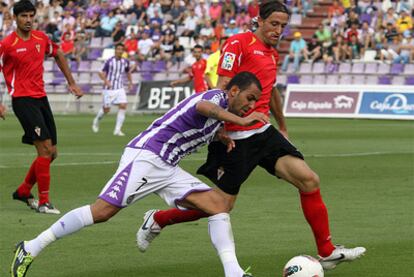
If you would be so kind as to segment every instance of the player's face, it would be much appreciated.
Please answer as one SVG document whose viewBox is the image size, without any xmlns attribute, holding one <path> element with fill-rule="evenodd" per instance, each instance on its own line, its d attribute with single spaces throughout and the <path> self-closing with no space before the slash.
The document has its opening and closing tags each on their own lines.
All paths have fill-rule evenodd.
<svg viewBox="0 0 414 277">
<path fill-rule="evenodd" d="M 124 51 L 124 47 L 120 46 L 117 46 L 115 50 L 115 55 L 117 59 L 118 57 L 118 59 L 122 57 Z"/>
<path fill-rule="evenodd" d="M 247 112 L 254 108 L 255 104 L 258 100 L 260 98 L 261 92 L 253 82 L 248 88 L 242 91 L 236 86 L 232 87 L 229 92 L 230 95 L 229 100 L 229 112 L 233 113 L 240 116 L 244 116 Z"/>
<path fill-rule="evenodd" d="M 23 12 L 17 15 L 19 16 L 15 17 L 17 16 L 14 16 L 16 21 L 17 27 L 19 29 L 24 32 L 29 32 L 32 28 L 34 22 L 35 16 L 35 12 L 33 11 L 29 11 L 27 12 Z"/>
<path fill-rule="evenodd" d="M 193 57 L 197 60 L 199 60 L 202 56 L 202 49 L 200 48 L 194 48 L 193 51 Z"/>
<path fill-rule="evenodd" d="M 265 43 L 272 46 L 276 46 L 278 42 L 279 38 L 288 22 L 289 19 L 288 14 L 280 12 L 273 12 L 270 16 L 265 19 L 259 17 L 258 21 L 259 27 L 257 32 L 261 33 L 261 35 Z"/>
</svg>

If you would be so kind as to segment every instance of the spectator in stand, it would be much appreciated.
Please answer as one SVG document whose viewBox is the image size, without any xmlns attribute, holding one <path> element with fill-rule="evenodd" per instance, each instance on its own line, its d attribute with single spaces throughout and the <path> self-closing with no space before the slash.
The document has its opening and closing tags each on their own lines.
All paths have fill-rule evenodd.
<svg viewBox="0 0 414 277">
<path fill-rule="evenodd" d="M 172 62 L 173 64 L 180 63 L 184 61 L 184 56 L 185 50 L 183 46 L 180 43 L 178 38 L 175 38 L 174 43 L 172 55 Z"/>
<path fill-rule="evenodd" d="M 75 17 L 72 16 L 71 12 L 72 11 L 68 9 L 66 10 L 65 8 L 64 15 L 64 16 L 61 23 L 63 27 L 67 26 L 67 24 L 71 25 L 72 29 L 74 29 L 76 21 Z"/>
<path fill-rule="evenodd" d="M 211 21 L 207 20 L 203 22 L 200 32 L 200 36 L 206 38 L 208 40 L 209 40 L 213 39 L 214 35 L 214 29 L 211 25 Z"/>
<path fill-rule="evenodd" d="M 42 1 L 38 1 L 37 3 L 36 1 L 36 17 L 39 23 L 42 24 L 44 19 L 44 17 L 48 15 L 48 9 L 44 4 Z"/>
<path fill-rule="evenodd" d="M 110 11 L 109 11 L 108 15 L 103 16 L 100 21 L 100 25 L 97 30 L 96 32 L 96 36 L 99 37 L 110 37 L 115 27 L 118 20 L 114 15 L 114 11 L 112 10 Z"/>
<path fill-rule="evenodd" d="M 104 16 L 109 15 L 110 12 L 114 10 L 111 7 L 109 2 L 107 1 L 109 0 L 101 0 L 99 9 L 99 14 L 100 12 L 101 16 Z"/>
<path fill-rule="evenodd" d="M 356 34 L 352 34 L 350 38 L 350 42 L 348 44 L 349 46 L 348 50 L 350 63 L 354 59 L 361 59 L 362 56 L 363 58 L 364 53 L 364 49 L 363 45 L 359 42 L 358 37 Z"/>
<path fill-rule="evenodd" d="M 164 25 L 162 25 L 161 30 L 164 36 L 165 35 L 174 35 L 176 33 L 176 29 L 175 25 L 174 25 L 172 20 L 168 20 L 167 22 L 166 20 Z"/>
<path fill-rule="evenodd" d="M 351 28 L 352 24 L 355 23 L 359 24 L 360 20 L 359 22 L 359 16 L 357 12 L 355 10 L 351 9 L 347 17 L 346 24 L 347 28 Z"/>
<path fill-rule="evenodd" d="M 170 64 L 172 57 L 173 53 L 175 36 L 171 32 L 171 34 L 164 35 L 162 38 L 161 45 L 161 49 L 163 53 L 164 59 Z"/>
<path fill-rule="evenodd" d="M 222 18 L 224 17 L 224 13 L 228 12 L 230 16 L 230 18 L 235 18 L 236 16 L 236 6 L 233 2 L 232 0 L 224 0 L 222 4 Z"/>
<path fill-rule="evenodd" d="M 128 21 L 134 19 L 139 22 L 143 22 L 146 18 L 146 14 L 144 5 L 142 0 L 134 0 L 134 5 L 130 8 L 127 11 L 127 17 Z"/>
<path fill-rule="evenodd" d="M 398 50 L 399 54 L 399 55 L 394 62 L 397 63 L 402 63 L 406 64 L 408 63 L 412 63 L 414 58 L 414 40 L 410 31 L 409 30 L 405 30 L 403 34 L 403 38 L 400 46 Z"/>
<path fill-rule="evenodd" d="M 125 50 L 127 53 L 130 60 L 135 59 L 138 52 L 138 43 L 137 34 L 134 32 L 132 30 L 128 37 L 125 41 L 124 46 L 125 44 Z"/>
<path fill-rule="evenodd" d="M 163 18 L 161 17 L 158 9 L 155 9 L 154 12 L 154 16 L 149 19 L 149 23 L 150 25 L 153 24 L 157 24 L 158 26 L 162 26 L 163 24 Z"/>
<path fill-rule="evenodd" d="M 344 12 L 348 14 L 351 9 L 351 0 L 341 0 L 341 4 L 344 9 Z"/>
<path fill-rule="evenodd" d="M 213 23 L 218 22 L 221 20 L 222 11 L 222 7 L 219 2 L 219 0 L 211 0 L 211 4 L 209 10 L 209 14 L 211 19 Z"/>
<path fill-rule="evenodd" d="M 332 35 L 330 30 L 329 27 L 323 24 L 319 24 L 318 28 L 315 33 L 314 35 L 316 38 L 317 42 L 321 45 L 328 46 L 332 44 Z"/>
<path fill-rule="evenodd" d="M 400 15 L 396 22 L 396 27 L 398 32 L 402 34 L 403 32 L 407 30 L 411 30 L 413 27 L 413 20 L 411 16 L 409 15 L 408 10 L 402 10 Z"/>
<path fill-rule="evenodd" d="M 182 36 L 186 36 L 190 37 L 194 36 L 195 31 L 197 27 L 197 22 L 198 24 L 199 19 L 195 14 L 194 8 L 192 7 L 191 6 L 188 10 L 188 13 L 184 21 L 184 30 L 181 35 Z"/>
<path fill-rule="evenodd" d="M 113 40 L 113 45 L 123 44 L 125 39 L 125 32 L 122 25 L 122 22 L 118 21 L 116 24 L 114 29 L 111 35 L 111 36 Z"/>
<path fill-rule="evenodd" d="M 174 1 L 173 5 L 168 14 L 170 15 L 173 21 L 176 25 L 181 25 L 184 20 L 185 16 L 185 14 L 186 8 L 181 5 L 181 1 L 179 0 L 174 0 Z"/>
<path fill-rule="evenodd" d="M 151 49 L 154 44 L 154 43 L 150 37 L 150 33 L 151 34 L 149 30 L 145 30 L 142 34 L 142 36 L 138 43 L 139 55 L 138 59 L 141 61 L 143 61 L 147 59 L 147 58 L 150 54 Z"/>
<path fill-rule="evenodd" d="M 249 24 L 245 23 L 241 26 L 241 27 L 239 31 L 239 33 L 243 33 L 251 31 L 249 27 Z"/>
<path fill-rule="evenodd" d="M 341 5 L 338 0 L 333 0 L 332 3 L 332 4 L 328 9 L 328 19 L 330 20 L 333 16 L 335 14 L 339 15 L 343 15 L 344 13 L 344 9 Z"/>
<path fill-rule="evenodd" d="M 149 5 L 148 6 L 146 11 L 148 18 L 150 18 L 155 17 L 155 13 L 158 12 L 158 14 L 162 14 L 161 5 L 158 0 L 151 0 Z"/>
<path fill-rule="evenodd" d="M 193 57 L 194 57 L 196 61 L 191 65 L 191 72 L 187 77 L 177 80 L 171 82 L 170 85 L 174 87 L 175 85 L 186 83 L 192 80 L 193 80 L 194 84 L 194 89 L 196 93 L 201 93 L 209 89 L 204 75 L 206 68 L 206 60 L 202 58 L 203 51 L 203 47 L 200 45 L 195 45 L 192 52 L 193 52 Z"/>
<path fill-rule="evenodd" d="M 73 59 L 79 64 L 81 60 L 86 60 L 87 56 L 88 48 L 88 42 L 86 33 L 81 32 L 76 34 L 74 46 Z"/>
<path fill-rule="evenodd" d="M 259 13 L 259 1 L 257 0 L 253 0 L 249 3 L 248 8 L 248 14 L 250 17 L 251 18 L 257 17 Z"/>
<path fill-rule="evenodd" d="M 201 18 L 208 17 L 209 19 L 209 4 L 204 0 L 200 0 L 195 6 L 195 12 L 197 17 Z"/>
<path fill-rule="evenodd" d="M 388 23 L 391 23 L 394 28 L 395 28 L 398 17 L 393 7 L 390 7 L 384 15 L 383 18 L 383 26 L 384 26 L 388 25 Z"/>
<path fill-rule="evenodd" d="M 249 25 L 251 20 L 250 16 L 247 14 L 245 9 L 241 9 L 239 13 L 236 17 L 236 24 L 238 27 L 242 27 L 244 23 L 245 24 Z"/>
<path fill-rule="evenodd" d="M 163 35 L 159 26 L 153 26 L 151 32 L 151 37 L 152 41 L 157 42 L 161 41 L 161 40 L 163 36 Z"/>
<path fill-rule="evenodd" d="M 346 32 L 346 38 L 347 42 L 349 42 L 351 41 L 351 37 L 354 36 L 359 37 L 359 33 L 360 33 L 358 29 L 359 27 L 359 23 L 357 22 L 353 22 L 351 26 Z"/>
<path fill-rule="evenodd" d="M 114 10 L 115 16 L 118 20 L 119 21 L 123 23 L 124 25 L 127 22 L 125 13 L 118 7 L 117 6 Z"/>
<path fill-rule="evenodd" d="M 49 12 L 48 10 L 49 15 L 49 19 L 51 19 L 55 17 L 55 12 L 56 14 L 56 11 L 59 16 L 63 14 L 63 9 L 61 5 L 60 6 L 61 2 L 60 0 L 51 0 L 51 5 L 49 7 Z"/>
<path fill-rule="evenodd" d="M 75 31 L 73 30 L 73 26 L 69 24 L 66 24 L 64 27 L 64 28 L 61 39 L 62 41 L 64 37 L 65 37 L 68 33 L 70 41 L 75 39 Z"/>
<path fill-rule="evenodd" d="M 60 46 L 64 55 L 68 62 L 73 58 L 74 48 L 74 39 L 72 39 L 69 33 L 65 33 L 65 34 L 62 38 Z"/>
<path fill-rule="evenodd" d="M 363 14 L 367 13 L 367 11 L 372 5 L 372 1 L 370 0 L 358 0 L 357 2 L 358 12 L 359 14 Z"/>
<path fill-rule="evenodd" d="M 307 61 L 308 60 L 307 51 L 307 47 L 306 42 L 302 37 L 301 33 L 299 32 L 295 32 L 294 35 L 294 40 L 291 42 L 289 54 L 285 56 L 284 63 L 283 61 L 282 67 L 282 71 L 286 72 L 288 68 L 288 65 L 291 60 L 293 60 L 294 66 L 293 65 L 294 71 L 298 71 L 300 62 L 304 57 Z"/>
<path fill-rule="evenodd" d="M 89 37 L 94 37 L 97 31 L 100 26 L 100 20 L 99 13 L 95 12 L 92 17 L 87 19 L 85 25 L 85 30 Z"/>
<path fill-rule="evenodd" d="M 337 34 L 341 34 L 347 29 L 346 22 L 346 18 L 347 18 L 345 14 L 342 14 L 338 13 L 340 12 L 334 11 L 331 19 L 330 20 L 330 28 L 333 33 Z"/>
<path fill-rule="evenodd" d="M 333 50 L 334 55 L 334 59 L 336 63 L 344 62 L 350 56 L 349 54 L 349 50 L 348 45 L 345 41 L 344 37 L 341 35 L 337 35 L 336 37 L 336 41 L 334 42 L 332 50 Z"/>
<path fill-rule="evenodd" d="M 224 36 L 228 38 L 228 37 L 232 37 L 231 36 L 239 33 L 239 29 L 236 25 L 236 21 L 233 19 L 231 19 L 227 28 L 225 28 Z"/>
<path fill-rule="evenodd" d="M 91 19 L 96 13 L 99 14 L 100 9 L 100 5 L 99 0 L 91 0 L 88 5 L 86 9 L 86 15 L 88 19 Z"/>
<path fill-rule="evenodd" d="M 375 31 L 369 25 L 367 21 L 364 21 L 362 24 L 361 31 L 360 29 L 359 36 L 359 40 L 362 44 L 365 49 L 374 48 L 374 35 Z"/>
<path fill-rule="evenodd" d="M 398 33 L 396 29 L 390 21 L 389 23 L 387 23 L 385 32 L 385 36 L 387 43 L 391 43 L 392 42 L 394 37 L 398 35 Z"/>
<path fill-rule="evenodd" d="M 321 45 L 318 41 L 316 36 L 314 35 L 310 40 L 308 44 L 307 45 L 307 54 L 309 59 L 308 61 L 312 63 L 322 58 L 322 52 Z"/>
<path fill-rule="evenodd" d="M 382 62 L 391 63 L 399 63 L 401 60 L 398 53 L 400 49 L 400 40 L 399 35 L 395 35 L 394 37 L 393 35 L 392 42 L 390 43 L 388 42 L 384 43 L 383 49 L 381 49 L 380 54 L 380 59 Z"/>
</svg>

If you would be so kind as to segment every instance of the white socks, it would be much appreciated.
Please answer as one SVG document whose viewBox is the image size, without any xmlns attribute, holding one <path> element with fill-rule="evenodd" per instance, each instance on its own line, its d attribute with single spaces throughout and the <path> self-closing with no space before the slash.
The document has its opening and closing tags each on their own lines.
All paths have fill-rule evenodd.
<svg viewBox="0 0 414 277">
<path fill-rule="evenodd" d="M 94 124 L 95 123 L 97 124 L 103 117 L 105 113 L 104 112 L 103 107 L 101 107 L 96 116 L 94 120 Z"/>
<path fill-rule="evenodd" d="M 24 246 L 26 251 L 30 253 L 34 257 L 38 255 L 45 247 L 56 240 L 80 230 L 83 228 L 93 224 L 93 219 L 90 207 L 91 206 L 87 205 L 73 210 L 67 213 L 63 216 L 57 221 L 48 229 L 43 232 L 36 238 L 30 241 L 26 242 Z"/>
<path fill-rule="evenodd" d="M 114 132 L 120 132 L 124 121 L 125 119 L 126 109 L 119 109 L 117 115 L 116 124 Z"/>
<path fill-rule="evenodd" d="M 229 214 L 227 213 L 221 213 L 216 215 L 208 217 L 209 233 L 210 237 L 213 244 L 216 249 L 219 256 L 223 265 L 226 277 L 243 277 L 244 272 L 238 263 L 235 251 L 235 247 Z"/>
</svg>

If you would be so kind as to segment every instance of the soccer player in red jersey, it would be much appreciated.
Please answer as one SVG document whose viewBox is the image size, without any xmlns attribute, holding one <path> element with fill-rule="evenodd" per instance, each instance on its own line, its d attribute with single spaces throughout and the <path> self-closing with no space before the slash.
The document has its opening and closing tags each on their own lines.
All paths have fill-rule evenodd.
<svg viewBox="0 0 414 277">
<path fill-rule="evenodd" d="M 171 82 L 171 86 L 176 86 L 176 85 L 188 82 L 193 79 L 194 85 L 194 89 L 196 93 L 200 93 L 205 91 L 208 90 L 208 86 L 206 80 L 204 79 L 205 77 L 205 73 L 207 62 L 206 60 L 202 58 L 203 48 L 201 45 L 195 45 L 193 49 L 193 56 L 196 60 L 197 61 L 193 63 L 191 67 L 191 74 L 190 74 L 186 77 L 182 79 L 176 80 Z"/>
<path fill-rule="evenodd" d="M 319 177 L 305 162 L 302 154 L 287 139 L 287 132 L 282 111 L 280 98 L 275 87 L 277 66 L 279 57 L 275 47 L 284 28 L 288 23 L 290 12 L 284 4 L 275 0 L 270 0 L 261 2 L 258 20 L 258 29 L 253 33 L 249 32 L 235 35 L 228 39 L 222 48 L 218 71 L 219 76 L 218 87 L 223 88 L 234 75 L 241 71 L 248 71 L 254 73 L 261 82 L 263 89 L 261 97 L 256 103 L 255 107 L 248 114 L 253 111 L 267 114 L 271 111 L 279 125 L 279 132 L 270 124 L 259 123 L 247 128 L 233 124 L 226 124 L 227 136 L 234 140 L 235 146 L 229 153 L 226 145 L 214 141 L 209 146 L 209 154 L 206 163 L 197 171 L 214 182 L 225 199 L 230 211 L 235 203 L 241 184 L 245 181 L 256 166 L 260 166 L 272 175 L 282 179 L 295 186 L 299 191 L 303 213 L 313 232 L 322 266 L 326 269 L 334 269 L 338 263 L 345 261 L 351 261 L 363 255 L 366 250 L 362 246 L 350 249 L 340 246 L 335 246 L 331 241 L 327 209 L 321 197 L 319 186 Z M 137 236 L 141 251 L 145 251 L 149 244 L 160 231 L 165 226 L 177 223 L 196 220 L 209 215 L 196 211 L 183 211 L 176 209 L 154 212 L 151 218 L 143 218 L 147 221 L 153 221 L 155 227 L 145 230 L 139 228 Z M 235 260 L 236 256 L 224 258 L 228 260 Z"/>
<path fill-rule="evenodd" d="M 17 25 L 16 31 L 7 36 L 0 43 L 0 68 L 3 73 L 9 93 L 12 99 L 12 108 L 24 130 L 24 134 L 22 138 L 23 143 L 34 145 L 37 151 L 37 157 L 32 163 L 23 182 L 13 194 L 13 199 L 19 200 L 41 213 L 57 214 L 61 213 L 49 202 L 50 172 L 50 163 L 57 157 L 57 141 L 56 128 L 53 116 L 44 88 L 43 74 L 44 70 L 43 63 L 45 56 L 53 56 L 69 84 L 69 91 L 79 98 L 84 94 L 75 83 L 63 53 L 56 44 L 51 41 L 46 34 L 32 29 L 36 12 L 35 6 L 29 0 L 23 0 L 16 3 L 13 8 L 14 18 Z M 31 190 L 36 182 L 38 186 L 39 201 L 34 199 Z M 4 112 L 0 107 L 0 116 L 4 116 Z"/>
</svg>

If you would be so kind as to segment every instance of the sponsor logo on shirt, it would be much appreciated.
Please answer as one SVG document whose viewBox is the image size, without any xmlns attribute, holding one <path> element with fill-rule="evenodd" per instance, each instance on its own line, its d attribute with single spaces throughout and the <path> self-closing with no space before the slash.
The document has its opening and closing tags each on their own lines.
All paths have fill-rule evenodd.
<svg viewBox="0 0 414 277">
<path fill-rule="evenodd" d="M 254 50 L 254 54 L 259 55 L 265 56 L 264 55 L 264 53 L 262 51 L 258 50 Z"/>
<path fill-rule="evenodd" d="M 236 59 L 236 55 L 234 53 L 226 52 L 224 54 L 223 60 L 221 66 L 222 69 L 228 70 L 232 70 L 234 63 Z"/>
<path fill-rule="evenodd" d="M 36 126 L 34 130 L 36 134 L 40 137 L 41 133 L 41 128 L 37 126 Z"/>
<path fill-rule="evenodd" d="M 17 50 L 16 48 L 16 53 L 22 52 L 26 52 L 28 50 L 25 48 L 18 48 Z"/>
</svg>

